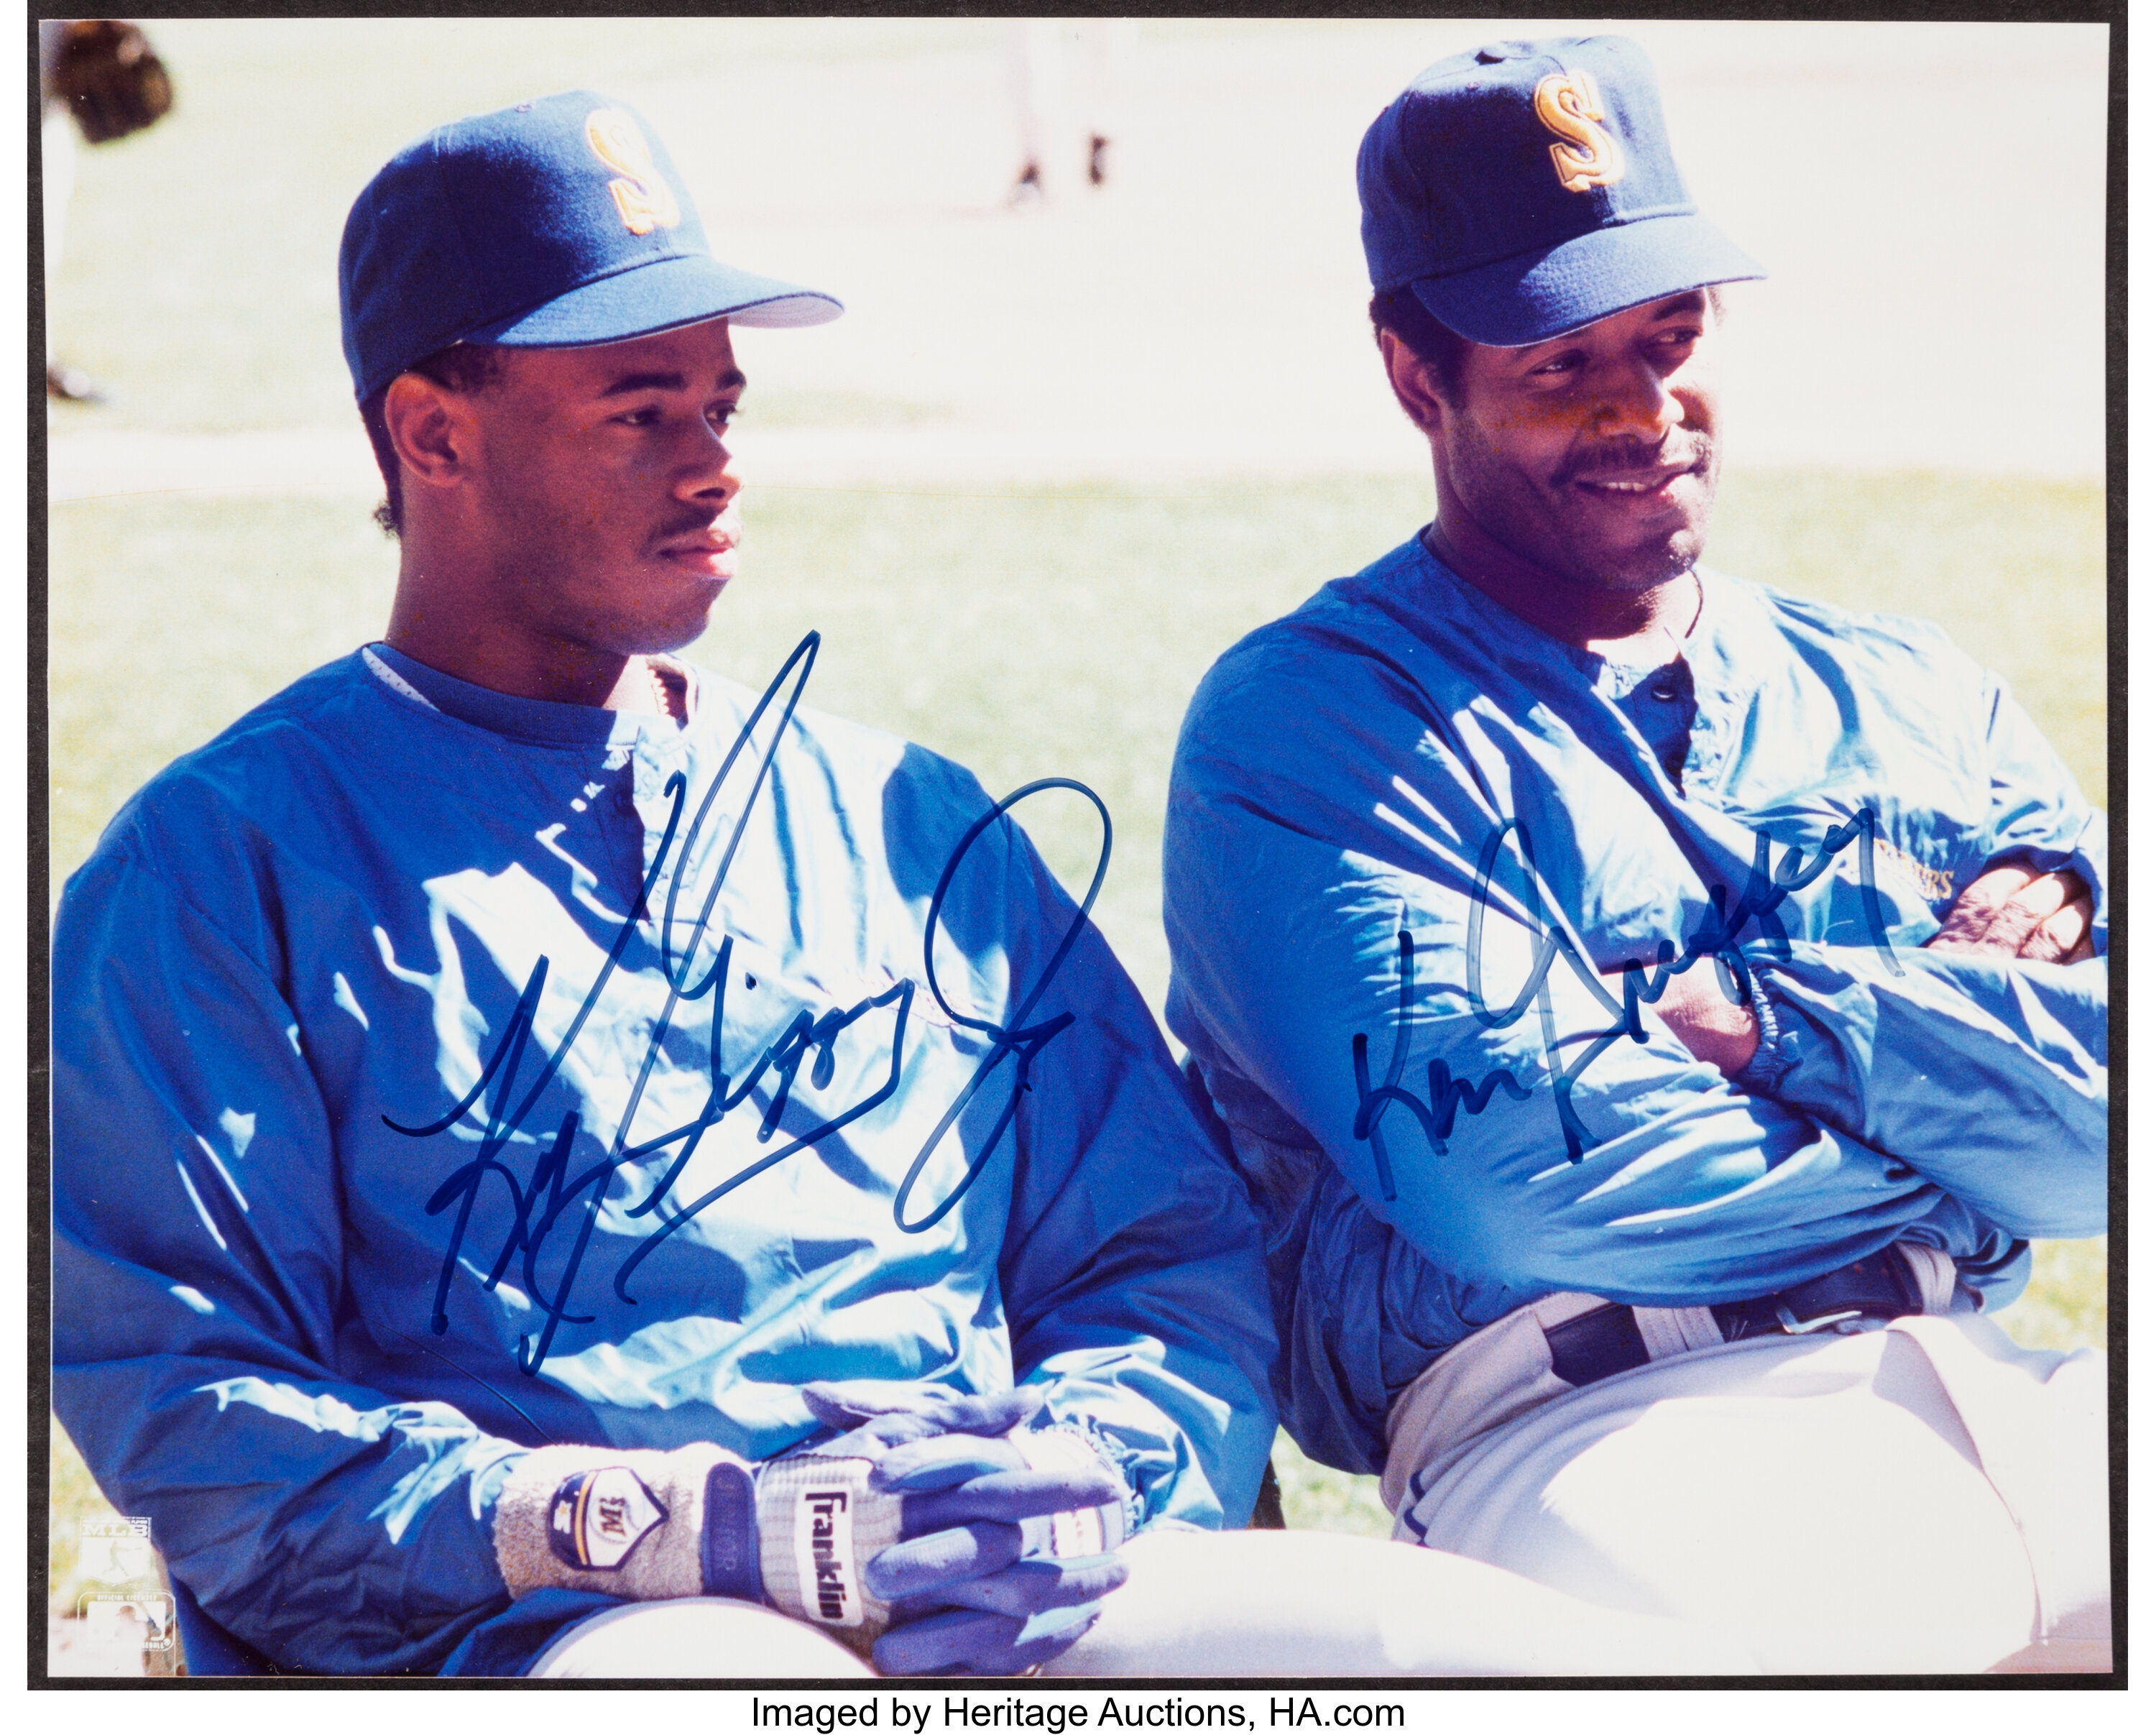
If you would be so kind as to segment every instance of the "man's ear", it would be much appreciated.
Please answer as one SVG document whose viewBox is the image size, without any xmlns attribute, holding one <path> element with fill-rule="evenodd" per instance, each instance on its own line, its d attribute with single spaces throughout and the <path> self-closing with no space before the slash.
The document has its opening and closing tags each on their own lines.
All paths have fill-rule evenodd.
<svg viewBox="0 0 2156 1735">
<path fill-rule="evenodd" d="M 454 393 L 419 375 L 408 372 L 396 377 L 388 388 L 382 406 L 383 420 L 394 450 L 407 475 L 422 483 L 439 487 L 455 486 L 469 475 L 480 444 L 465 394 Z"/>
<path fill-rule="evenodd" d="M 1377 334 L 1379 348 L 1395 397 L 1408 418 L 1423 432 L 1434 434 L 1441 424 L 1442 403 L 1432 369 L 1392 331 L 1381 329 Z"/>
</svg>

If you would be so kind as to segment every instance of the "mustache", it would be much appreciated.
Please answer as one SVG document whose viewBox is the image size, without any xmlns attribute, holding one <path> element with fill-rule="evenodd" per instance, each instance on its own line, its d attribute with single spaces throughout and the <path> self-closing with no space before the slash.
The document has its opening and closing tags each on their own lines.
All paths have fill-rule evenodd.
<svg viewBox="0 0 2156 1735">
<path fill-rule="evenodd" d="M 1625 480 L 1675 467 L 1691 470 L 1705 470 L 1711 463 L 1713 449 L 1712 439 L 1695 434 L 1688 439 L 1666 439 L 1654 447 L 1630 439 L 1593 443 L 1570 455 L 1560 466 L 1555 479 L 1559 486 L 1578 480 Z"/>
<path fill-rule="evenodd" d="M 684 516 L 661 526 L 653 536 L 653 545 L 659 546 L 677 539 L 701 535 L 720 527 L 726 521 L 728 513 L 714 514 L 707 511 Z"/>
</svg>

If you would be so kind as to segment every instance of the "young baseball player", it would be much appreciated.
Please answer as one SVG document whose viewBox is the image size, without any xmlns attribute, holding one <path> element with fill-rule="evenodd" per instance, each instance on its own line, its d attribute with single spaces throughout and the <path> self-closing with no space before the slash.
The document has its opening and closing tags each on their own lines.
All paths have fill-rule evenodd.
<svg viewBox="0 0 2156 1735">
<path fill-rule="evenodd" d="M 1851 613 L 1718 575 L 1700 564 L 1722 454 L 1717 285 L 1762 275 L 1691 203 L 1668 149 L 1651 69 L 1630 43 L 1603 38 L 1503 43 L 1431 66 L 1368 130 L 1358 166 L 1379 348 L 1399 403 L 1431 444 L 1435 519 L 1390 555 L 1235 645 L 1200 686 L 1178 744 L 1164 845 L 1171 1027 L 1188 1045 L 1265 1216 L 1286 1424 L 1317 1459 L 1382 1476 L 1400 1539 L 1502 1564 L 1599 1604 L 1691 1618 L 1732 1634 L 1778 1671 L 2109 1666 L 2103 1358 L 2020 1352 L 1986 1318 L 2026 1281 L 2029 1237 L 2098 1234 L 2106 1226 L 2107 936 L 2106 824 L 2005 689 L 1925 622 Z"/>
<path fill-rule="evenodd" d="M 998 804 L 949 762 L 803 706 L 814 639 L 759 693 L 680 663 L 732 574 L 742 529 L 726 427 L 745 389 L 731 327 L 814 324 L 839 312 L 831 298 L 718 264 L 659 141 L 621 104 L 575 92 L 441 127 L 392 160 L 352 208 L 341 256 L 345 347 L 401 548 L 388 636 L 305 677 L 157 777 L 116 819 L 62 900 L 54 949 L 55 1408 L 109 1496 L 151 1522 L 171 1567 L 191 1671 L 728 1677 L 1024 1671 L 1672 1672 L 1749 1666 L 1743 1654 L 1671 1624 L 1599 1611 L 1481 1563 L 1335 1537 L 1204 1536 L 1248 1518 L 1276 1427 L 1259 1226 L 1127 978 Z"/>
<path fill-rule="evenodd" d="M 1018 829 L 959 767 L 807 706 L 813 640 L 759 693 L 678 663 L 732 575 L 741 529 L 727 424 L 745 388 L 729 331 L 830 320 L 834 300 L 718 264 L 660 141 L 623 105 L 578 92 L 442 127 L 392 160 L 352 208 L 341 255 L 344 346 L 403 541 L 388 636 L 305 677 L 159 775 L 116 819 L 64 895 L 54 942 L 55 1407 L 110 1497 L 152 1522 L 182 1601 L 191 1667 L 368 1673 L 566 1673 L 824 1674 L 886 1669 L 1017 1671 L 1067 1645 L 1122 1575 L 1117 1542 L 1155 1525 L 1244 1522 L 1273 1438 L 1261 1265 L 1244 1188 L 1199 1124 L 1141 998 Z"/>
</svg>

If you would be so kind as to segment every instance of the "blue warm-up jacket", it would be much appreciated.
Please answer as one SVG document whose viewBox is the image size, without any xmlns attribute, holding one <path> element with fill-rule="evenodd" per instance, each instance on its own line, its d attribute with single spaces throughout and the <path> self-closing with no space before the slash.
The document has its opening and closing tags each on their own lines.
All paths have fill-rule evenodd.
<svg viewBox="0 0 2156 1735">
<path fill-rule="evenodd" d="M 1383 1466 L 1389 1407 L 1436 1356 L 1476 1327 L 1544 1293 L 1580 1290 L 1635 1305 L 1705 1305 L 1766 1295 L 1907 1238 L 1945 1249 L 1989 1306 L 2004 1305 L 2026 1281 L 2025 1237 L 2092 1235 L 2106 1225 L 2107 913 L 2106 824 L 2007 691 L 1925 622 L 1855 613 L 1704 572 L 1701 618 L 1672 663 L 1629 670 L 1542 634 L 1441 566 L 1417 539 L 1231 648 L 1196 693 L 1177 751 L 1165 835 L 1164 911 L 1173 966 L 1168 1019 L 1202 1070 L 1266 1218 L 1284 1421 L 1308 1452 L 1356 1471 Z M 1921 950 L 1958 893 L 1989 865 L 2076 869 L 2095 891 L 2095 958 L 2058 966 Z M 1763 1031 L 1759 1055 L 1734 1081 L 1698 1061 L 1604 975 L 1666 949 L 1752 998 Z"/>
<path fill-rule="evenodd" d="M 976 781 L 935 754 L 793 705 L 807 662 L 789 665 L 759 717 L 755 692 L 703 675 L 689 722 L 514 700 L 448 680 L 376 646 L 311 674 L 162 773 L 117 816 L 61 902 L 54 950 L 54 1405 L 119 1510 L 149 1518 L 172 1570 L 212 1620 L 281 1666 L 326 1672 L 516 1669 L 593 1600 L 548 1593 L 559 1619 L 511 1610 L 490 1541 L 491 1503 L 522 1451 L 548 1441 L 665 1448 L 705 1440 L 761 1460 L 816 1430 L 798 1388 L 817 1378 L 932 1379 L 969 1392 L 1043 1385 L 1050 1419 L 1081 1424 L 1123 1471 L 1139 1522 L 1243 1522 L 1275 1431 L 1260 1235 L 1241 1181 L 1201 1124 L 1141 997 L 1010 819 L 997 819 Z"/>
</svg>

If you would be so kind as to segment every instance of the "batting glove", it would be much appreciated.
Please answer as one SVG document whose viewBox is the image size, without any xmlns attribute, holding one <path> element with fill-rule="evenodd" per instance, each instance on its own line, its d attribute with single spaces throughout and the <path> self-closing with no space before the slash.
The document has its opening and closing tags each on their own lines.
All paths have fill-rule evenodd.
<svg viewBox="0 0 2156 1735">
<path fill-rule="evenodd" d="M 805 1388 L 811 1412 L 846 1433 L 757 1465 L 706 1443 L 665 1451 L 555 1446 L 535 1450 L 518 1463 L 498 1497 L 494 1517 L 496 1560 L 512 1595 L 556 1585 L 640 1600 L 710 1595 L 759 1601 L 818 1625 L 865 1655 L 894 1620 L 927 1609 L 978 1610 L 968 1637 L 953 1630 L 926 1651 L 917 1644 L 878 1662 L 894 1672 L 962 1667 L 996 1673 L 1012 1658 L 1019 1669 L 1067 1646 L 1091 1621 L 1084 1589 L 1093 1600 L 1122 1580 L 1120 1563 L 1100 1561 L 1122 1539 L 1122 1480 L 1081 1437 L 1060 1430 L 1013 1431 L 1040 1407 L 1037 1391 L 975 1398 L 919 1384 L 863 1381 Z"/>
<path fill-rule="evenodd" d="M 1045 1398 L 1039 1391 L 1006 1394 L 993 1400 L 912 1395 L 935 1389 L 857 1381 L 806 1388 L 804 1396 L 819 1417 L 886 1441 L 869 1475 L 870 1489 L 901 1497 L 901 1537 L 869 1559 L 863 1578 L 870 1594 L 886 1609 L 891 1629 L 874 1643 L 873 1660 L 885 1674 L 1019 1674 L 1068 1648 L 1093 1624 L 1101 1598 L 1125 1582 L 1127 1568 L 1115 1553 L 1126 1534 L 1128 1493 L 1119 1474 L 1077 1430 L 1024 1427 Z M 1014 1406 L 978 1418 L 962 1407 L 986 1404 Z"/>
</svg>

